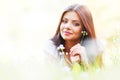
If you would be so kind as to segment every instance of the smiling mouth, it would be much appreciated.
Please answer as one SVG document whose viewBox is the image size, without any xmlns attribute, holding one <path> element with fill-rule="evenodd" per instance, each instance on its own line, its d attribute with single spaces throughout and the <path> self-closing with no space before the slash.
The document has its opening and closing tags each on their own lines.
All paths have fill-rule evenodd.
<svg viewBox="0 0 120 80">
<path fill-rule="evenodd" d="M 73 34 L 70 32 L 65 31 L 64 34 L 67 35 L 67 36 Z"/>
</svg>

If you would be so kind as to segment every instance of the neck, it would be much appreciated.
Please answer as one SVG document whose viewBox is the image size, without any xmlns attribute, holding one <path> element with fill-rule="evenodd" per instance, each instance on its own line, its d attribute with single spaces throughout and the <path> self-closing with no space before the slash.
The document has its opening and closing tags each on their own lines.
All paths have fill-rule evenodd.
<svg viewBox="0 0 120 80">
<path fill-rule="evenodd" d="M 65 50 L 66 52 L 70 52 L 71 47 L 72 47 L 76 44 L 81 42 L 79 41 L 65 41 Z"/>
</svg>

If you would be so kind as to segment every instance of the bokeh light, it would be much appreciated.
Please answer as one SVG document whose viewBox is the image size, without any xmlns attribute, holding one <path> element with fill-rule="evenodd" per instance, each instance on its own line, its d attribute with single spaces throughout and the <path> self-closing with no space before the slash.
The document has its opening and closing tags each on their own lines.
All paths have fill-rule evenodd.
<svg viewBox="0 0 120 80">
<path fill-rule="evenodd" d="M 50 0 L 52 1 L 46 0 L 1 0 L 0 3 L 0 80 L 40 80 L 45 79 L 47 80 L 54 79 L 54 77 L 49 71 L 44 65 L 43 67 L 44 61 L 44 56 L 41 52 L 41 47 L 43 42 L 53 36 L 57 27 L 61 14 L 65 7 L 71 4 L 77 3 L 86 5 L 90 9 L 92 13 L 95 26 L 96 33 L 98 37 L 103 43 L 105 47 L 104 55 L 105 65 L 111 69 L 115 64 L 115 69 L 111 70 L 110 71 L 108 75 L 104 74 L 108 72 L 102 72 L 102 76 L 106 79 L 104 80 L 109 80 L 111 79 L 107 76 L 113 75 L 115 79 L 113 80 L 116 80 L 119 76 L 115 75 L 114 73 L 115 71 L 118 75 L 120 72 L 117 73 L 116 71 L 120 71 L 119 66 L 120 58 L 119 60 L 120 52 L 120 43 L 119 45 L 120 39 L 120 10 L 119 11 L 120 5 L 120 0 L 68 0 Z M 70 80 L 74 80 L 69 76 L 72 74 L 69 74 L 65 79 Z M 94 76 L 98 78 L 93 78 L 96 80 L 96 79 L 100 80 L 100 75 L 99 77 L 98 73 Z M 78 76 L 84 79 L 85 80 L 89 80 L 88 77 L 86 79 L 82 77 Z M 53 73 L 57 73 L 57 72 L 53 70 Z M 95 74 L 94 72 L 92 76 Z"/>
</svg>

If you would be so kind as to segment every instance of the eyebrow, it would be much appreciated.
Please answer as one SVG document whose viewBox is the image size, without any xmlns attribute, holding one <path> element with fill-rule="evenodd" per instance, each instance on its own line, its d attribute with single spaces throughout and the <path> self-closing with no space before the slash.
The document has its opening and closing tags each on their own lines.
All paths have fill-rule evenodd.
<svg viewBox="0 0 120 80">
<path fill-rule="evenodd" d="M 80 20 L 71 20 L 74 22 L 80 22 Z M 64 17 L 63 18 L 63 19 L 67 19 L 68 21 L 68 18 Z"/>
<path fill-rule="evenodd" d="M 81 22 L 78 20 L 71 20 L 74 22 Z"/>
</svg>

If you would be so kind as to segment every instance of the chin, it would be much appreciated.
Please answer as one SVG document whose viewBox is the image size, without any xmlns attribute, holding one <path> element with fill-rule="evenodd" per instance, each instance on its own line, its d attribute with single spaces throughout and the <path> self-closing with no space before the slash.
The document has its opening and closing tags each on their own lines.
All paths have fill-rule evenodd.
<svg viewBox="0 0 120 80">
<path fill-rule="evenodd" d="M 70 38 L 62 38 L 65 40 L 73 40 Z"/>
<path fill-rule="evenodd" d="M 73 38 L 69 36 L 63 36 L 63 39 L 66 40 L 72 40 Z"/>
</svg>

